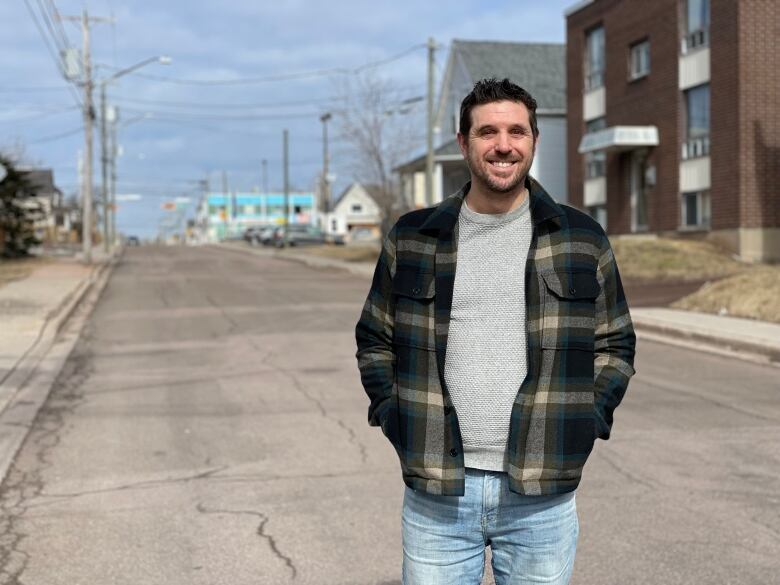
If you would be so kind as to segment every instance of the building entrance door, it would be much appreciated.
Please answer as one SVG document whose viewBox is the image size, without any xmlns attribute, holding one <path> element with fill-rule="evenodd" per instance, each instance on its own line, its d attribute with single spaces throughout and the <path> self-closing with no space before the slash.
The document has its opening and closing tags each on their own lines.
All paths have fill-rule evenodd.
<svg viewBox="0 0 780 585">
<path fill-rule="evenodd" d="M 636 150 L 631 153 L 630 170 L 631 215 L 631 232 L 638 232 L 645 231 L 648 229 L 647 196 L 646 173 L 647 167 L 647 153 L 643 150 Z"/>
</svg>

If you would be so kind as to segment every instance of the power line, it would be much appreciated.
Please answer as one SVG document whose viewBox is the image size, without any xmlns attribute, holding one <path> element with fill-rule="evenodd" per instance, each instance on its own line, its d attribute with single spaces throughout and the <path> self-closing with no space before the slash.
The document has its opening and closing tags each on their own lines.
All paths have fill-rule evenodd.
<svg viewBox="0 0 780 585">
<path fill-rule="evenodd" d="M 211 80 L 181 79 L 137 73 L 132 74 L 138 77 L 157 81 L 187 85 L 203 85 L 207 86 L 216 85 L 241 85 L 259 83 L 269 83 L 335 75 L 356 74 L 366 70 L 383 66 L 398 60 L 419 49 L 427 46 L 424 44 L 417 44 L 389 58 L 363 64 L 354 68 L 336 68 L 322 69 L 304 72 L 253 78 L 245 78 L 229 80 Z"/>
<path fill-rule="evenodd" d="M 310 118 L 318 116 L 319 112 L 264 115 L 237 115 L 233 116 L 229 115 L 203 114 L 204 115 L 197 114 L 181 113 L 166 111 L 152 111 L 125 107 L 123 111 L 134 113 L 143 114 L 147 113 L 152 114 L 154 120 L 160 115 L 160 119 L 181 120 L 221 120 L 232 121 L 265 120 L 277 120 L 300 119 Z"/>
<path fill-rule="evenodd" d="M 320 105 L 340 101 L 339 98 L 333 97 L 319 99 L 301 100 L 292 100 L 285 102 L 232 103 L 222 103 L 184 102 L 160 100 L 150 100 L 120 97 L 113 100 L 119 103 L 123 102 L 178 107 L 184 107 L 204 109 L 247 109 L 268 108 L 303 105 Z"/>
<path fill-rule="evenodd" d="M 4 93 L 17 92 L 25 93 L 26 92 L 47 91 L 62 90 L 66 90 L 71 87 L 68 85 L 63 85 L 61 86 L 48 86 L 26 87 L 6 87 L 0 88 L 0 92 Z"/>
<path fill-rule="evenodd" d="M 80 106 L 67 106 L 69 107 L 46 111 L 42 113 L 31 116 L 7 119 L 6 120 L 0 119 L 0 124 L 5 123 L 10 123 L 36 121 L 50 116 L 64 113 L 80 109 Z"/>
<path fill-rule="evenodd" d="M 58 70 L 62 74 L 62 67 L 59 56 L 56 51 L 52 47 L 51 42 L 42 27 L 29 1 L 30 0 L 23 0 L 33 21 L 40 34 L 40 35 Z M 68 85 L 71 94 L 75 99 L 79 106 L 83 108 L 83 102 L 78 94 L 72 86 Z"/>
<path fill-rule="evenodd" d="M 27 144 L 38 144 L 57 140 L 83 132 L 83 127 L 79 127 L 66 132 L 37 139 L 32 141 L 28 141 Z"/>
<path fill-rule="evenodd" d="M 152 100 L 136 98 L 118 97 L 113 100 L 117 102 L 123 102 L 154 105 L 200 109 L 255 109 L 307 105 L 320 105 L 343 102 L 343 98 L 339 96 L 331 96 L 314 99 L 278 101 L 268 102 L 216 103 L 156 100 Z M 419 90 L 421 93 L 425 90 L 418 84 L 409 84 L 395 88 L 396 91 L 404 91 Z M 399 100 L 399 104 L 404 103 L 409 100 Z"/>
</svg>

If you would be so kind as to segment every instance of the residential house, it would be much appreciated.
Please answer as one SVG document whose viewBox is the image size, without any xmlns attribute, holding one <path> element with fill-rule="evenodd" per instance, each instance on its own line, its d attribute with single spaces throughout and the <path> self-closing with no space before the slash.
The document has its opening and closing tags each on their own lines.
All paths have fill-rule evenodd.
<svg viewBox="0 0 780 585">
<path fill-rule="evenodd" d="M 780 261 L 780 117 L 777 64 L 780 59 L 776 30 L 780 17 L 780 4 L 761 0 L 585 0 L 567 10 L 567 87 L 569 202 L 589 211 L 612 234 L 653 234 L 706 238 L 721 242 L 748 261 Z"/>
<path fill-rule="evenodd" d="M 348 186 L 339 196 L 333 206 L 333 211 L 327 214 L 325 224 L 326 232 L 330 235 L 343 237 L 346 242 L 373 241 L 380 239 L 382 216 L 381 209 L 374 197 L 375 189 L 369 186 L 364 186 L 356 182 Z"/>
<path fill-rule="evenodd" d="M 561 202 L 567 202 L 566 133 L 565 46 L 561 44 L 456 40 L 452 42 L 442 82 L 435 121 L 439 139 L 434 158 L 434 177 L 431 203 L 435 204 L 462 186 L 470 177 L 455 137 L 459 129 L 460 104 L 479 79 L 494 77 L 500 79 L 508 78 L 528 91 L 538 101 L 537 118 L 541 138 L 530 173 L 544 185 L 551 195 Z M 425 207 L 425 153 L 395 168 L 399 174 L 403 196 L 407 205 L 413 208 Z"/>
<path fill-rule="evenodd" d="M 26 177 L 35 193 L 36 204 L 42 210 L 42 216 L 34 222 L 35 235 L 46 246 L 54 245 L 68 242 L 76 239 L 76 234 L 71 234 L 75 218 L 79 215 L 72 204 L 67 203 L 61 190 L 55 185 L 52 169 L 25 167 L 19 169 L 25 171 Z"/>
</svg>

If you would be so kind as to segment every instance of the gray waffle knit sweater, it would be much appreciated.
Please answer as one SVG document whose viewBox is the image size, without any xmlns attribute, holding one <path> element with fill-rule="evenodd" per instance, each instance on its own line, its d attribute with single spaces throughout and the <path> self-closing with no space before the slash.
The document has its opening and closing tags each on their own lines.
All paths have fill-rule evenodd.
<svg viewBox="0 0 780 585">
<path fill-rule="evenodd" d="M 464 446 L 465 467 L 506 472 L 505 456 L 512 405 L 527 371 L 526 316 L 524 274 L 532 233 L 529 200 L 527 196 L 525 202 L 518 208 L 506 214 L 480 214 L 463 205 L 460 212 L 458 227 L 457 262 L 445 365 L 445 380 L 458 417 Z"/>
</svg>

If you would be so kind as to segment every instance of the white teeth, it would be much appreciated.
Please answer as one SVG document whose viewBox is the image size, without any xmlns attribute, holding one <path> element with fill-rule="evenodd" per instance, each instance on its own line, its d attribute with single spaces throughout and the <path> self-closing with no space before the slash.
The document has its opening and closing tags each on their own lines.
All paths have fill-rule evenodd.
<svg viewBox="0 0 780 585">
<path fill-rule="evenodd" d="M 492 163 L 494 166 L 503 167 L 507 167 L 512 166 L 513 162 L 512 162 L 493 161 Z"/>
</svg>

